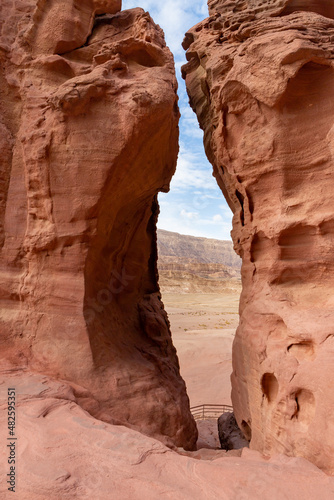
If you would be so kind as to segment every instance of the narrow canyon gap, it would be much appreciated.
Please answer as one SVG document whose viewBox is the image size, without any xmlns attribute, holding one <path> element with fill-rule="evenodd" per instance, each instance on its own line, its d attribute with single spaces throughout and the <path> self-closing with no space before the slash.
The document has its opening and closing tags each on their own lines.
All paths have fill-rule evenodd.
<svg viewBox="0 0 334 500">
<path fill-rule="evenodd" d="M 190 410 L 184 382 L 180 376 L 178 359 L 172 343 L 168 319 L 161 301 L 157 279 L 156 222 L 159 210 L 157 192 L 167 190 L 175 169 L 178 150 L 178 124 L 177 85 L 172 54 L 166 46 L 162 31 L 141 8 L 121 12 L 121 1 L 115 0 L 17 0 L 0 4 L 0 138 L 2 154 L 0 160 L 0 242 L 1 304 L 2 372 L 42 373 L 51 379 L 66 381 L 71 388 L 68 397 L 95 417 L 109 423 L 123 424 L 159 439 L 170 446 L 196 447 L 197 431 Z"/>
<path fill-rule="evenodd" d="M 167 190 L 177 159 L 178 115 L 174 64 L 159 28 L 141 8 L 120 12 L 121 2 L 104 0 L 1 0 L 0 5 L 0 257 L 1 408 L 0 415 L 1 471 L 0 496 L 7 499 L 8 388 L 15 388 L 17 424 L 17 497 L 21 500 L 109 499 L 111 494 L 123 500 L 208 498 L 215 500 L 273 498 L 334 499 L 334 480 L 305 460 L 281 455 L 268 460 L 255 451 L 246 449 L 241 457 L 225 456 L 217 460 L 201 459 L 190 451 L 179 453 L 163 445 L 194 448 L 196 431 L 159 293 L 156 275 L 156 242 L 157 192 Z M 312 431 L 303 435 L 306 455 L 312 444 L 305 437 L 311 437 L 317 447 L 321 432 L 328 441 L 317 456 L 324 461 L 331 450 L 330 356 L 332 343 L 329 306 L 320 324 L 324 297 L 330 297 L 332 213 L 331 190 L 320 179 L 330 178 L 331 109 L 315 96 L 308 108 L 324 146 L 318 159 L 314 155 L 315 141 L 308 141 L 303 180 L 314 174 L 314 189 L 304 192 L 304 183 L 296 181 L 296 202 L 289 205 L 296 229 L 293 233 L 276 218 L 277 239 L 259 219 L 259 232 L 248 242 L 258 249 L 247 259 L 246 235 L 251 211 L 241 171 L 238 187 L 229 189 L 235 212 L 234 238 L 244 250 L 243 279 L 247 281 L 242 300 L 242 321 L 246 321 L 247 292 L 252 291 L 251 264 L 259 281 L 254 290 L 261 298 L 270 285 L 280 288 L 276 293 L 303 294 L 302 316 L 291 302 L 282 302 L 290 314 L 271 316 L 271 295 L 252 320 L 262 319 L 263 306 L 275 326 L 266 331 L 271 341 L 261 344 L 261 359 L 269 364 L 276 348 L 280 348 L 282 368 L 279 372 L 276 361 L 259 372 L 255 350 L 245 378 L 243 359 L 237 356 L 244 345 L 240 328 L 235 358 L 240 360 L 240 370 L 235 374 L 234 391 L 244 384 L 235 408 L 257 436 L 260 416 L 266 424 L 266 446 L 278 447 L 277 433 L 281 431 L 280 443 L 297 445 L 290 453 L 300 454 L 302 428 Z M 282 1 L 282 17 L 258 19 L 263 29 L 280 22 L 276 43 L 281 43 L 295 15 L 296 32 L 311 25 L 312 37 L 303 35 L 295 64 L 288 56 L 287 64 L 302 89 L 310 89 L 309 81 L 331 85 L 330 45 L 331 21 L 316 13 L 296 14 Z M 266 197 L 272 214 L 272 203 L 292 198 L 290 161 L 299 170 L 298 133 L 287 151 L 278 148 L 282 164 L 282 200 L 265 185 L 253 199 L 254 222 L 259 210 L 266 214 L 261 201 Z M 260 101 L 256 110 L 274 115 L 283 120 L 278 136 L 294 124 L 290 114 L 308 111 L 293 102 L 296 91 L 287 81 L 276 104 Z M 281 415 L 276 408 L 284 387 L 283 370 L 290 369 L 289 362 L 296 370 L 291 412 L 293 419 L 279 429 Z M 319 314 L 308 327 L 305 322 L 317 312 L 311 304 L 315 291 L 287 281 L 266 285 L 267 268 L 278 270 L 272 280 L 283 280 L 286 262 L 293 280 L 306 270 L 316 287 Z M 241 140 L 239 119 L 249 131 L 248 94 L 245 89 L 245 108 L 237 97 L 226 118 L 236 145 Z M 311 260 L 307 266 L 298 260 L 298 248 L 319 248 L 323 272 L 321 286 Z M 241 398 L 253 386 L 255 396 L 274 412 L 257 414 L 251 390 L 248 407 Z M 205 80 L 197 81 L 205 96 L 202 118 L 214 101 Z M 257 77 L 263 82 L 261 94 L 268 90 L 268 76 L 259 63 Z M 260 148 L 269 140 L 263 132 L 250 142 Z M 298 67 L 305 42 L 314 52 Z M 276 240 L 285 260 L 272 261 Z M 287 438 L 288 424 L 298 429 L 295 442 Z M 263 146 L 263 179 L 272 172 L 265 168 L 267 149 Z M 219 161 L 234 187 L 235 178 L 224 163 Z M 304 203 L 307 209 L 307 220 L 298 215 Z M 229 58 L 216 58 L 217 63 L 231 65 Z M 212 129 L 222 126 L 213 113 Z M 301 133 L 311 137 L 306 121 Z M 250 163 L 247 167 L 256 175 L 257 164 Z M 279 78 L 270 78 L 271 85 L 280 84 Z M 238 9 L 246 9 L 247 3 L 239 2 Z M 211 20 L 203 30 L 210 33 Z M 324 113 L 311 113 L 315 106 Z M 231 30 L 231 42 L 238 32 Z M 232 51 L 240 44 L 229 44 Z M 276 62 L 268 51 L 269 62 Z"/>
<path fill-rule="evenodd" d="M 333 67 L 334 13 L 332 4 L 324 0 L 239 0 L 208 0 L 210 17 L 187 32 L 184 42 L 188 63 L 182 68 L 191 103 L 203 130 L 206 153 L 213 166 L 214 174 L 234 214 L 232 235 L 235 249 L 243 259 L 242 272 L 243 289 L 240 302 L 240 321 L 233 347 L 232 402 L 239 426 L 251 441 L 250 447 L 269 455 L 277 453 L 305 457 L 327 472 L 334 473 L 334 419 L 331 409 L 334 403 L 332 379 L 334 348 L 333 254 L 334 242 L 333 184 L 334 120 L 334 72 Z"/>
</svg>

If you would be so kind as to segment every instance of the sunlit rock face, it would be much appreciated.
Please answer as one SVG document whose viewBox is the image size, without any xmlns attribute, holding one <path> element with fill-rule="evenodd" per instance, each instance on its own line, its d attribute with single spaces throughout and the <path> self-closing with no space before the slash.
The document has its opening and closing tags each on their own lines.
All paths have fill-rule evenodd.
<svg viewBox="0 0 334 500">
<path fill-rule="evenodd" d="M 227 453 L 222 450 L 204 449 L 177 453 L 156 440 L 128 428 L 108 424 L 95 419 L 76 404 L 79 390 L 71 388 L 65 381 L 52 380 L 41 374 L 26 373 L 24 379 L 19 373 L 11 373 L 6 376 L 7 387 L 15 387 L 20 398 L 17 456 L 19 466 L 14 498 L 21 500 L 77 500 L 101 500 L 113 498 L 124 500 L 163 499 L 187 500 L 191 499 L 230 500 L 286 499 L 295 498 L 306 500 L 332 500 L 334 496 L 334 478 L 328 476 L 301 457 L 292 458 L 280 455 L 268 460 L 257 452 L 247 448 Z M 7 411 L 0 411 L 0 436 L 5 449 L 8 420 Z M 11 497 L 5 479 L 0 484 L 0 497 L 6 500 Z M 5 452 L 0 456 L 5 459 Z"/>
<path fill-rule="evenodd" d="M 32 370 L 75 384 L 79 404 L 94 416 L 107 422 L 124 424 L 160 439 L 170 446 L 194 447 L 197 434 L 170 333 L 169 322 L 160 299 L 156 267 L 156 221 L 158 213 L 157 192 L 167 190 L 175 168 L 178 149 L 178 111 L 173 58 L 165 43 L 162 31 L 141 8 L 120 12 L 121 1 L 73 0 L 18 0 L 0 2 L 0 144 L 1 148 L 0 167 L 0 323 L 3 370 Z"/>
<path fill-rule="evenodd" d="M 205 133 L 204 139 L 207 155 L 213 166 L 215 176 L 234 214 L 232 235 L 235 249 L 243 260 L 242 272 L 243 288 L 240 304 L 240 321 L 233 348 L 232 400 L 238 424 L 251 441 L 251 447 L 270 455 L 278 452 L 307 458 L 326 471 L 334 473 L 334 417 L 331 409 L 334 403 L 333 381 L 334 321 L 333 279 L 334 269 L 334 176 L 333 172 L 334 132 L 334 72 L 333 68 L 334 12 L 332 2 L 299 0 L 245 1 L 217 1 L 209 1 L 210 17 L 190 30 L 183 41 L 189 63 L 183 68 L 191 104 Z"/>
</svg>

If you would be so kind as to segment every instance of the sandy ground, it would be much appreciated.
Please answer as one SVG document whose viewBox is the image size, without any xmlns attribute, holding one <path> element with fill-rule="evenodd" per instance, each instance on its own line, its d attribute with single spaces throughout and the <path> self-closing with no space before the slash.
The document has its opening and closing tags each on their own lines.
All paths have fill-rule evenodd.
<svg viewBox="0 0 334 500">
<path fill-rule="evenodd" d="M 182 375 L 186 383 L 191 406 L 202 404 L 231 404 L 230 394 L 231 390 L 230 380 L 232 343 L 238 322 L 238 307 L 239 293 L 213 294 L 167 294 L 163 294 L 163 300 L 170 319 L 173 341 L 178 353 Z"/>
<path fill-rule="evenodd" d="M 230 376 L 232 369 L 232 345 L 236 328 L 238 324 L 238 313 L 239 293 L 232 292 L 216 294 L 175 294 L 167 293 L 163 294 L 163 300 L 170 319 L 173 341 L 178 353 L 180 363 L 181 373 L 186 383 L 191 406 L 206 404 L 231 404 L 231 389 Z M 199 433 L 198 448 L 220 448 L 217 429 L 217 420 L 197 421 Z"/>
</svg>

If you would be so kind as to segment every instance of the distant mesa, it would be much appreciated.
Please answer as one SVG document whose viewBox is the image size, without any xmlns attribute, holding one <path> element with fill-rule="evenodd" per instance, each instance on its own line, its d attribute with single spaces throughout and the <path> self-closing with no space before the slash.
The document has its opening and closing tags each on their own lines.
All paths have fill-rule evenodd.
<svg viewBox="0 0 334 500">
<path fill-rule="evenodd" d="M 241 265 L 241 258 L 234 252 L 232 241 L 218 240 L 184 235 L 159 229 L 157 232 L 158 236 L 158 258 L 159 280 L 162 292 L 201 293 L 218 293 L 224 290 L 239 293 L 241 285 L 240 271 Z"/>
</svg>

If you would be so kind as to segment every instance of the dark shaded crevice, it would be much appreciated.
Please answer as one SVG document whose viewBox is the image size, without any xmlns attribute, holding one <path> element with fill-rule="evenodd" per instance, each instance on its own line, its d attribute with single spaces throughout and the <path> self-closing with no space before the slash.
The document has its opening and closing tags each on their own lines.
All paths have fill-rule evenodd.
<svg viewBox="0 0 334 500">
<path fill-rule="evenodd" d="M 262 378 L 261 383 L 262 391 L 268 402 L 270 403 L 274 402 L 276 398 L 278 393 L 279 387 L 278 381 L 276 377 L 273 373 L 265 373 Z"/>
<path fill-rule="evenodd" d="M 295 420 L 300 424 L 309 425 L 312 421 L 315 415 L 316 405 L 315 398 L 312 392 L 308 389 L 298 389 L 295 393 L 290 396 L 294 399 L 295 404 L 295 408 L 294 412 L 291 417 L 291 420 Z"/>
<path fill-rule="evenodd" d="M 241 425 L 241 429 L 246 440 L 250 442 L 251 440 L 252 435 L 252 431 L 251 428 L 250 423 L 248 423 L 244 420 L 242 420 Z"/>
<path fill-rule="evenodd" d="M 240 218 L 242 226 L 246 225 L 245 224 L 244 204 L 244 195 L 237 190 L 236 189 L 235 194 L 241 206 Z"/>
<path fill-rule="evenodd" d="M 287 352 L 291 355 L 295 357 L 298 361 L 303 361 L 304 359 L 308 359 L 312 360 L 314 358 L 315 354 L 315 346 L 313 341 L 311 340 L 300 340 L 302 341 L 291 343 L 287 348 Z"/>
<path fill-rule="evenodd" d="M 151 288 L 147 289 L 145 293 L 154 293 L 160 291 L 158 283 L 159 283 L 158 262 L 157 237 L 157 223 L 160 210 L 158 202 L 158 195 L 156 195 L 153 200 L 152 205 L 152 215 L 148 223 L 147 230 L 148 235 L 151 236 L 151 253 L 149 259 L 148 266 L 149 278 L 148 282 L 150 283 Z"/>
<path fill-rule="evenodd" d="M 246 189 L 246 194 L 248 202 L 248 206 L 250 214 L 253 215 L 254 211 L 254 203 L 252 198 L 249 192 Z"/>
</svg>

